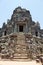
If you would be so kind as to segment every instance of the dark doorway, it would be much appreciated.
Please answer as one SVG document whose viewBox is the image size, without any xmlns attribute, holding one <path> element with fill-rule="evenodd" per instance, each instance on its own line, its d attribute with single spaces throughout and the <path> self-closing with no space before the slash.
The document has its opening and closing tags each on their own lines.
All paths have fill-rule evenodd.
<svg viewBox="0 0 43 65">
<path fill-rule="evenodd" d="M 37 31 L 35 32 L 36 36 L 38 36 L 38 32 Z"/>
<path fill-rule="evenodd" d="M 6 35 L 6 33 L 8 32 L 4 31 L 4 35 Z"/>
<path fill-rule="evenodd" d="M 23 26 L 19 26 L 19 32 L 23 32 Z"/>
</svg>

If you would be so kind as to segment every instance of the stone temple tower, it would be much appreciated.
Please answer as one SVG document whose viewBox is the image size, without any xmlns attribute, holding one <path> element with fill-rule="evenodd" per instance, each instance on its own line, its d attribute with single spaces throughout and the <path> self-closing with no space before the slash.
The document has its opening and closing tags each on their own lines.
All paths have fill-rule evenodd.
<svg viewBox="0 0 43 65">
<path fill-rule="evenodd" d="M 43 29 L 40 29 L 40 25 L 39 22 L 37 22 L 35 23 L 32 19 L 30 12 L 30 11 L 27 10 L 20 7 L 17 7 L 13 12 L 12 16 L 10 17 L 12 18 L 7 20 L 7 24 L 3 23 L 2 29 L 1 27 L 0 30 L 0 55 L 3 60 L 3 58 L 6 59 L 4 58 L 9 59 L 17 59 L 15 60 L 20 59 L 31 59 L 29 58 L 33 59 L 35 56 L 35 59 L 37 55 L 42 54 L 43 54 Z"/>
<path fill-rule="evenodd" d="M 0 36 L 5 34 L 18 33 L 20 32 L 27 33 L 31 32 L 31 34 L 36 35 L 38 36 L 38 32 L 40 35 L 40 26 L 38 22 L 36 24 L 33 20 L 32 22 L 32 18 L 30 13 L 31 12 L 25 9 L 20 8 L 22 7 L 17 7 L 13 12 L 13 13 L 10 20 L 8 19 L 6 26 L 4 22 L 2 29 L 0 31 L 1 31 L 0 34 L 1 32 Z"/>
</svg>

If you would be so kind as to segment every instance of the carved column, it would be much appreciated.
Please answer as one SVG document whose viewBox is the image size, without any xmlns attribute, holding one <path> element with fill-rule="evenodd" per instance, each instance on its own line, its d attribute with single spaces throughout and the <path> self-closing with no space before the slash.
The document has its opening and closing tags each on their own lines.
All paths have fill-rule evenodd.
<svg viewBox="0 0 43 65">
<path fill-rule="evenodd" d="M 14 32 L 16 33 L 17 31 L 17 24 L 15 24 Z"/>
</svg>

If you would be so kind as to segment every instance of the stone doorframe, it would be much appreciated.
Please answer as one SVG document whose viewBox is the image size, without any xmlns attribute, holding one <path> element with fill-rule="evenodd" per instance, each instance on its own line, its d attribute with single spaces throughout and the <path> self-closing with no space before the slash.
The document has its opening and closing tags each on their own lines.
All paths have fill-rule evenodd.
<svg viewBox="0 0 43 65">
<path fill-rule="evenodd" d="M 20 32 L 20 27 L 19 29 L 19 27 L 22 26 L 23 27 L 23 31 L 21 31 L 22 32 L 26 32 L 26 22 L 19 22 L 21 23 L 17 23 L 17 32 Z"/>
</svg>

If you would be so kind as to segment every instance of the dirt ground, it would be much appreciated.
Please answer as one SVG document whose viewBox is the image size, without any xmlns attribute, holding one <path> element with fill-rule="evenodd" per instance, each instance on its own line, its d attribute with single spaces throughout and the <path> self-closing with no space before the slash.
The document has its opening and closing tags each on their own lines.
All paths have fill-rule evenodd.
<svg viewBox="0 0 43 65">
<path fill-rule="evenodd" d="M 42 65 L 41 62 L 37 63 L 38 62 L 34 61 L 23 62 L 11 61 L 0 61 L 0 65 Z"/>
</svg>

